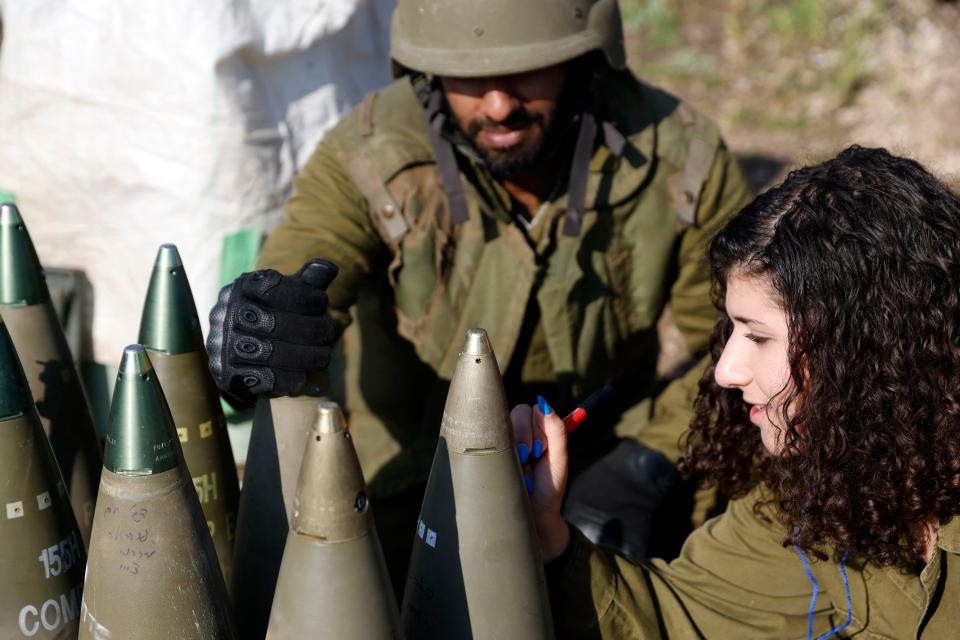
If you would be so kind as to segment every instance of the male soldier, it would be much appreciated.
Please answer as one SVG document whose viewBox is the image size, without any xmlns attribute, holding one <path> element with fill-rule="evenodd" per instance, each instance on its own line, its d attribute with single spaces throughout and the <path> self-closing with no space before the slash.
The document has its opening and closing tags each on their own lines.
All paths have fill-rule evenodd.
<svg viewBox="0 0 960 640">
<path fill-rule="evenodd" d="M 676 334 L 687 359 L 704 353 L 715 316 L 703 255 L 706 242 L 751 196 L 715 125 L 671 96 L 637 80 L 625 67 L 621 20 L 616 0 L 400 0 L 393 17 L 391 55 L 397 81 L 369 97 L 326 136 L 296 180 L 285 218 L 264 245 L 260 266 L 278 270 L 246 274 L 220 296 L 211 333 L 211 364 L 221 386 L 239 393 L 297 393 L 310 371 L 326 367 L 333 337 L 343 333 L 345 405 L 395 581 L 404 572 L 422 494 L 434 452 L 446 390 L 467 328 L 478 326 L 489 331 L 511 403 L 529 402 L 540 393 L 562 410 L 611 381 L 618 399 L 570 439 L 575 469 L 596 462 L 571 485 L 568 516 L 584 530 L 637 556 L 649 552 L 650 514 L 675 479 L 671 464 L 691 413 L 688 390 L 696 368 L 656 411 L 649 400 L 657 391 L 658 325 Z M 326 296 L 291 274 L 312 257 L 328 258 L 341 268 Z M 660 453 L 629 439 L 618 443 L 616 435 L 631 435 Z"/>
</svg>

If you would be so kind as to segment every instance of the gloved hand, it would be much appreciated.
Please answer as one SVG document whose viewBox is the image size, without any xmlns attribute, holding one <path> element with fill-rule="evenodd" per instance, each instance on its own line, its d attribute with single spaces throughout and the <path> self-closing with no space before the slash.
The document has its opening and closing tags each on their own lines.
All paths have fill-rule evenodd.
<svg viewBox="0 0 960 640">
<path fill-rule="evenodd" d="M 691 530 L 692 488 L 685 483 L 672 463 L 662 454 L 631 439 L 624 439 L 607 454 L 578 475 L 570 479 L 562 516 L 595 543 L 606 545 L 634 560 L 656 557 L 673 558 Z"/>
<path fill-rule="evenodd" d="M 242 398 L 260 394 L 289 395 L 303 391 L 312 373 L 324 370 L 329 364 L 332 343 L 336 337 L 335 325 L 326 314 L 328 300 L 325 290 L 340 271 L 334 263 L 324 260 L 311 260 L 294 276 L 284 276 L 270 269 L 246 273 L 221 289 L 217 302 L 210 313 L 210 331 L 207 342 L 210 368 L 216 383 L 220 388 Z"/>
</svg>

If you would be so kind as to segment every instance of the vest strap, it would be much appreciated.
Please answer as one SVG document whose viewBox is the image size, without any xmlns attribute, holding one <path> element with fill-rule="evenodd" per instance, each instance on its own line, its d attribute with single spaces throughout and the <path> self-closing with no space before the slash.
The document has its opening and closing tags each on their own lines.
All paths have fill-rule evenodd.
<svg viewBox="0 0 960 640">
<path fill-rule="evenodd" d="M 389 239 L 394 242 L 398 242 L 410 229 L 400 207 L 384 184 L 372 162 L 367 156 L 361 154 L 353 157 L 344 166 L 357 188 L 367 201 L 371 212 L 376 221 Z"/>
</svg>

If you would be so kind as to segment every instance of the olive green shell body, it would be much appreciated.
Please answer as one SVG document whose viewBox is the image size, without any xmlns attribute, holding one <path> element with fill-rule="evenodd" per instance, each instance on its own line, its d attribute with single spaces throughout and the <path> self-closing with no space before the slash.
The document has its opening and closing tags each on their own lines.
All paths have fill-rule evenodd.
<svg viewBox="0 0 960 640">
<path fill-rule="evenodd" d="M 353 541 L 331 545 L 308 535 L 299 534 L 291 530 L 287 541 L 266 636 L 267 640 L 292 640 L 311 636 L 335 638 L 346 640 L 392 640 L 401 638 L 399 614 L 396 601 L 387 573 L 379 540 L 375 530 Z"/>
<path fill-rule="evenodd" d="M 7 639 L 25 638 L 44 639 L 76 638 L 84 576 L 85 554 L 82 540 L 51 448 L 34 410 L 11 419 L 0 420 L 0 637 Z"/>
<path fill-rule="evenodd" d="M 229 585 L 232 571 L 233 542 L 239 496 L 237 472 L 219 396 L 209 371 L 198 315 L 186 271 L 176 246 L 170 243 L 159 246 L 142 312 L 138 341 L 146 350 L 160 383 L 176 429 L 183 455 L 199 500 L 225 579 Z"/>
<path fill-rule="evenodd" d="M 149 356 L 154 366 L 175 423 L 184 458 L 201 506 L 225 579 L 229 586 L 232 571 L 233 547 L 240 488 L 225 419 L 207 365 L 207 356 L 204 350 L 172 355 L 148 349 Z"/>
<path fill-rule="evenodd" d="M 103 469 L 84 588 L 80 640 L 105 640 L 109 638 L 127 638 L 141 640 L 195 639 L 212 640 L 233 638 L 224 583 L 191 478 L 182 465 L 151 475 L 122 475 Z"/>
<path fill-rule="evenodd" d="M 102 460 L 100 444 L 82 385 L 60 325 L 51 304 L 47 302 L 24 307 L 0 308 L 24 367 L 44 430 L 49 437 L 69 491 L 70 501 L 76 516 L 84 544 L 88 544 Z"/>
<path fill-rule="evenodd" d="M 0 309 L 22 364 L 45 432 L 49 438 L 66 484 L 84 543 L 88 541 L 102 460 L 100 444 L 88 403 L 62 328 L 52 305 L 49 290 L 33 244 L 19 211 L 13 203 L 0 204 Z"/>
</svg>

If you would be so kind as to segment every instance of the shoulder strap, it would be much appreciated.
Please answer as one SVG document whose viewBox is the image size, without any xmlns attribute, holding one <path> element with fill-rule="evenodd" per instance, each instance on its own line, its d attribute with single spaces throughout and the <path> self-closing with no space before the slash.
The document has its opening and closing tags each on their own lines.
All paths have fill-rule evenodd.
<svg viewBox="0 0 960 640">
<path fill-rule="evenodd" d="M 716 145 L 695 136 L 690 139 L 687 151 L 679 193 L 676 199 L 677 205 L 677 216 L 685 223 L 689 225 L 696 225 L 695 215 L 702 188 L 708 176 L 716 149 Z"/>
<path fill-rule="evenodd" d="M 359 128 L 361 136 L 368 137 L 372 135 L 374 131 L 374 108 L 379 92 L 374 91 L 367 94 L 361 103 L 359 108 L 360 112 L 360 123 Z"/>
<path fill-rule="evenodd" d="M 368 156 L 361 152 L 349 158 L 345 163 L 345 168 L 357 188 L 366 200 L 372 215 L 389 240 L 397 242 L 408 232 L 409 227 L 399 206 L 382 181 L 376 168 Z M 379 92 L 370 92 L 359 105 L 359 132 L 361 137 L 368 138 L 374 133 L 374 107 Z"/>
<path fill-rule="evenodd" d="M 345 168 L 359 191 L 368 202 L 371 214 L 389 239 L 394 242 L 398 242 L 410 229 L 400 207 L 384 184 L 370 159 L 365 154 L 358 154 L 349 159 L 345 164 Z"/>
<path fill-rule="evenodd" d="M 697 226 L 696 213 L 702 189 L 708 177 L 719 141 L 715 126 L 707 120 L 701 117 L 684 102 L 680 102 L 677 106 L 678 118 L 687 138 L 682 174 L 672 183 L 673 198 L 676 205 L 676 215 L 684 225 Z"/>
</svg>

